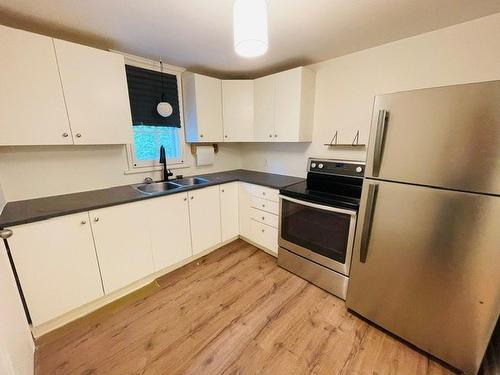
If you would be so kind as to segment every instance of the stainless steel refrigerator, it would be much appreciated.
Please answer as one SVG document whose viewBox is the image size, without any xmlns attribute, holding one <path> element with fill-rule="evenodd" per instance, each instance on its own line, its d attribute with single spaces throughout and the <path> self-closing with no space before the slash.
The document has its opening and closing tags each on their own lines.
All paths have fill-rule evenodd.
<svg viewBox="0 0 500 375">
<path fill-rule="evenodd" d="M 469 374 L 477 372 L 499 315 L 500 305 L 500 81 L 487 82 L 417 90 L 379 96 L 375 98 L 364 182 L 347 299 L 347 306 L 364 317 L 440 359 Z"/>
</svg>

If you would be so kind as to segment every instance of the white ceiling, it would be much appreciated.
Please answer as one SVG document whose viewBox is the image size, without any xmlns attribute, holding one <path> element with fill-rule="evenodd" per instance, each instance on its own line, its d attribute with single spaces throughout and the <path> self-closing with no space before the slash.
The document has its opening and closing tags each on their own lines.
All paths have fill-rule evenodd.
<svg viewBox="0 0 500 375">
<path fill-rule="evenodd" d="M 253 77 L 295 66 L 313 63 L 327 59 L 487 15 L 500 12 L 500 0 L 268 0 L 269 24 L 269 50 L 265 56 L 253 59 L 244 59 L 235 54 L 232 43 L 232 0 L 0 0 L 0 23 L 99 47 L 114 49 L 156 59 L 163 58 L 169 63 L 186 67 L 191 70 L 223 77 Z"/>
</svg>

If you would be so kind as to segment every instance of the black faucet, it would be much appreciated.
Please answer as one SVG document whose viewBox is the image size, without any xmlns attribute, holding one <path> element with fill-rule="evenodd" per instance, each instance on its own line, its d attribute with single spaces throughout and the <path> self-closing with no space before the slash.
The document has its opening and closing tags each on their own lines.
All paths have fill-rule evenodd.
<svg viewBox="0 0 500 375">
<path fill-rule="evenodd" d="M 163 180 L 161 181 L 168 181 L 168 180 L 170 176 L 173 176 L 173 174 L 167 167 L 167 160 L 164 146 L 162 145 L 160 148 L 160 157 L 159 161 L 163 166 Z"/>
</svg>

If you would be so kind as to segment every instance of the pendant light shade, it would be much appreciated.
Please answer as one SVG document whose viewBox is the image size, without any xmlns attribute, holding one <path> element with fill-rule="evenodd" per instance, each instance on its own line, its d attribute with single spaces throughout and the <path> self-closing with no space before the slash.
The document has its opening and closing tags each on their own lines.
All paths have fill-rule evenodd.
<svg viewBox="0 0 500 375">
<path fill-rule="evenodd" d="M 163 63 L 160 59 L 160 74 L 162 90 L 162 96 L 161 100 L 158 104 L 157 107 L 157 111 L 159 115 L 166 118 L 167 117 L 171 116 L 173 112 L 173 108 L 170 103 L 166 102 L 165 97 L 164 77 L 163 76 Z"/>
<path fill-rule="evenodd" d="M 235 0 L 233 10 L 234 44 L 235 50 L 238 55 L 245 57 L 255 57 L 263 55 L 268 49 L 267 5 L 265 0 Z"/>
</svg>

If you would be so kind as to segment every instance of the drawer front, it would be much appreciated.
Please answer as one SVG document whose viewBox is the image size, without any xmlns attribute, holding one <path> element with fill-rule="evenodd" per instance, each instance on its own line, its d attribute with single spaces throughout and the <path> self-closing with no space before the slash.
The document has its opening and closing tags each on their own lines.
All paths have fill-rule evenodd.
<svg viewBox="0 0 500 375">
<path fill-rule="evenodd" d="M 251 210 L 251 218 L 256 221 L 266 224 L 275 228 L 278 228 L 278 215 L 273 214 L 260 210 L 253 208 Z"/>
<path fill-rule="evenodd" d="M 256 197 L 274 202 L 278 203 L 279 201 L 279 191 L 275 189 L 270 188 L 258 185 L 253 185 L 252 183 L 251 188 L 251 194 Z"/>
<path fill-rule="evenodd" d="M 251 197 L 251 207 L 254 208 L 268 212 L 273 214 L 278 215 L 279 211 L 279 205 L 278 203 L 255 197 Z"/>
<path fill-rule="evenodd" d="M 259 245 L 269 250 L 275 254 L 277 254 L 278 246 L 278 230 L 270 226 L 261 223 L 251 219 L 251 226 L 252 240 Z"/>
</svg>

